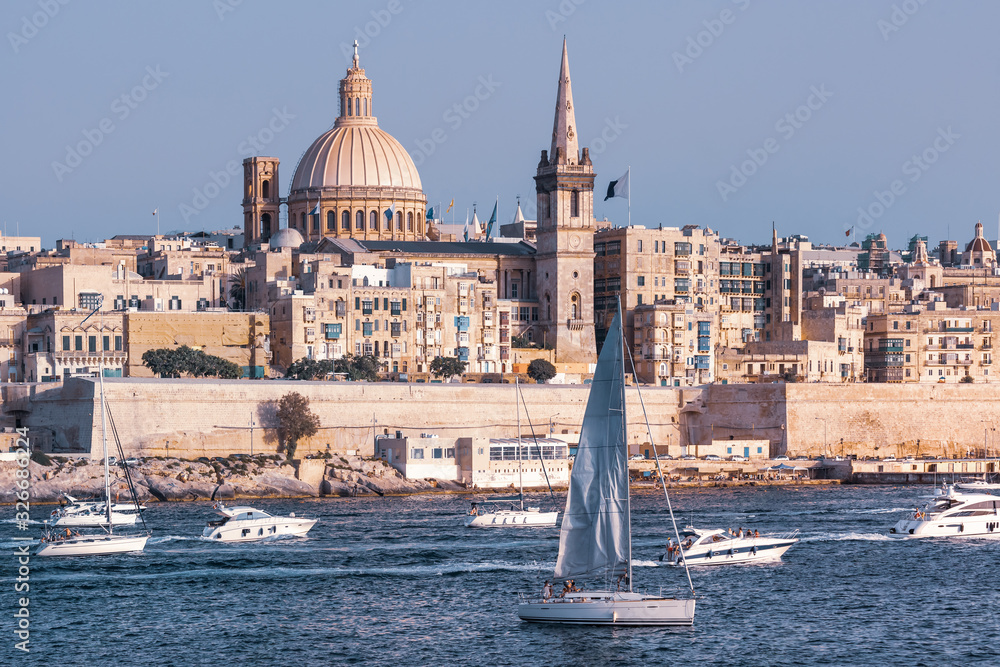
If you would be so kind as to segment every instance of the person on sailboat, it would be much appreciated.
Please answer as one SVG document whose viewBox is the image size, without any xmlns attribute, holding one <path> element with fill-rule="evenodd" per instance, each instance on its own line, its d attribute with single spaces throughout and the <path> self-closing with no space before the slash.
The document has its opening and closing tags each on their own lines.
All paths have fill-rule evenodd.
<svg viewBox="0 0 1000 667">
<path fill-rule="evenodd" d="M 553 590 L 550 581 L 546 580 L 543 587 L 542 591 L 542 595 L 543 601 L 548 601 L 552 596 Z"/>
</svg>

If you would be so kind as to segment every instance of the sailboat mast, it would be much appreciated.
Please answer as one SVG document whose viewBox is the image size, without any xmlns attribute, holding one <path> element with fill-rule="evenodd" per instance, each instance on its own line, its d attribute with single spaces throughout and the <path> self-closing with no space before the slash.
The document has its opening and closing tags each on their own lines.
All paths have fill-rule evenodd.
<svg viewBox="0 0 1000 667">
<path fill-rule="evenodd" d="M 98 298 L 98 308 L 101 312 L 100 319 L 100 328 L 98 339 L 101 351 L 99 365 L 99 389 L 100 393 L 102 448 L 104 464 L 105 507 L 109 533 L 113 532 L 112 513 L 112 504 L 110 490 L 110 473 L 108 459 L 107 436 L 105 397 L 103 377 L 104 363 L 104 351 L 103 338 L 104 334 L 103 321 L 103 294 Z"/>
<path fill-rule="evenodd" d="M 619 298 L 618 309 L 618 315 L 622 348 L 618 352 L 621 356 L 621 379 L 620 386 L 621 390 L 622 428 L 622 446 L 625 447 L 625 452 L 619 452 L 624 464 L 626 499 L 626 513 L 628 548 L 627 580 L 629 593 L 633 591 L 632 572 L 632 545 L 631 522 L 630 493 L 627 448 L 627 422 L 625 382 L 625 360 L 624 347 L 626 343 L 624 337 L 624 328 L 621 316 L 621 304 Z"/>
<path fill-rule="evenodd" d="M 519 380 L 517 376 L 515 378 L 515 402 L 517 426 L 517 442 L 519 478 L 519 499 L 521 512 L 524 510 L 523 493 L 523 468 L 521 452 L 520 414 L 518 401 L 519 387 Z"/>
</svg>

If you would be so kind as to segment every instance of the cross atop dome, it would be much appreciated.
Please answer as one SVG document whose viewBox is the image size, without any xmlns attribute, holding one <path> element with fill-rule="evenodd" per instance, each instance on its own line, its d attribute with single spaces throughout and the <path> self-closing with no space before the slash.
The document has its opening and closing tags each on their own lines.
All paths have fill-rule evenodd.
<svg viewBox="0 0 1000 667">
<path fill-rule="evenodd" d="M 353 46 L 354 46 L 353 65 L 353 69 L 358 69 L 359 63 L 359 57 L 358 50 L 359 44 L 357 40 L 355 40 Z"/>
</svg>

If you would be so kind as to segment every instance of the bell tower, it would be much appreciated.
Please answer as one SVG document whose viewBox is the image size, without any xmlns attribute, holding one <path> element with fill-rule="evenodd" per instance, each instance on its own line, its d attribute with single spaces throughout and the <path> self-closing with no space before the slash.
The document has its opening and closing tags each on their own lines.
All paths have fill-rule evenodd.
<svg viewBox="0 0 1000 667">
<path fill-rule="evenodd" d="M 268 242 L 269 238 L 278 231 L 280 203 L 278 173 L 279 159 L 272 157 L 250 157 L 243 160 L 244 180 L 244 198 L 242 203 L 244 214 L 244 248 Z"/>
<path fill-rule="evenodd" d="M 556 361 L 563 363 L 593 363 L 596 357 L 593 299 L 594 236 L 593 193 L 595 175 L 587 148 L 579 149 L 566 42 L 564 38 L 558 85 L 553 132 L 549 151 L 542 150 L 535 178 L 537 198 L 537 249 L 536 258 L 537 292 L 540 303 L 539 322 L 544 332 L 544 344 L 554 347 Z"/>
</svg>

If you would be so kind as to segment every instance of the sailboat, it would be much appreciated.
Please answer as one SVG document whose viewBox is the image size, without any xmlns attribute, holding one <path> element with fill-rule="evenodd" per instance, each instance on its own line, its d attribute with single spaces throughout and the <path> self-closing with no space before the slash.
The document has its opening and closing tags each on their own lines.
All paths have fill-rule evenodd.
<svg viewBox="0 0 1000 667">
<path fill-rule="evenodd" d="M 634 587 L 627 457 L 627 426 L 625 406 L 625 366 L 621 309 L 620 304 L 599 356 L 586 409 L 561 527 L 559 551 L 554 576 L 567 581 L 567 591 L 554 598 L 547 583 L 540 600 L 522 595 L 517 614 L 524 621 L 569 624 L 667 626 L 692 625 L 695 607 L 692 585 L 690 597 L 680 598 L 640 593 Z M 578 590 L 576 578 L 596 579 L 603 588 L 595 590 Z"/>
<path fill-rule="evenodd" d="M 104 489 L 103 508 L 105 515 L 104 520 L 98 527 L 104 532 L 86 533 L 75 532 L 70 528 L 48 526 L 36 555 L 41 556 L 63 556 L 104 555 L 142 551 L 151 534 L 147 531 L 143 533 L 130 535 L 114 533 L 116 503 L 112 502 L 110 484 L 110 472 L 108 458 L 107 426 L 108 412 L 105 397 L 103 377 L 103 349 L 98 373 L 101 411 L 102 450 L 104 463 Z M 126 466 L 123 470 L 131 492 L 136 511 L 142 518 L 130 472 Z M 83 323 L 101 309 L 104 296 L 100 296 L 95 309 L 83 321 Z"/>
<path fill-rule="evenodd" d="M 559 511 L 544 512 L 538 507 L 524 507 L 522 445 L 520 426 L 520 407 L 518 401 L 520 394 L 517 378 L 515 378 L 515 404 L 517 415 L 517 437 L 516 441 L 518 457 L 519 495 L 515 497 L 493 497 L 484 502 L 473 502 L 466 523 L 466 527 L 503 527 L 510 526 L 533 527 L 552 527 L 556 525 Z M 518 508 L 511 504 L 510 509 L 501 509 L 498 503 L 518 499 Z M 544 471 L 544 462 L 540 450 L 538 452 L 539 460 Z M 537 439 L 535 443 L 537 449 Z"/>
</svg>

